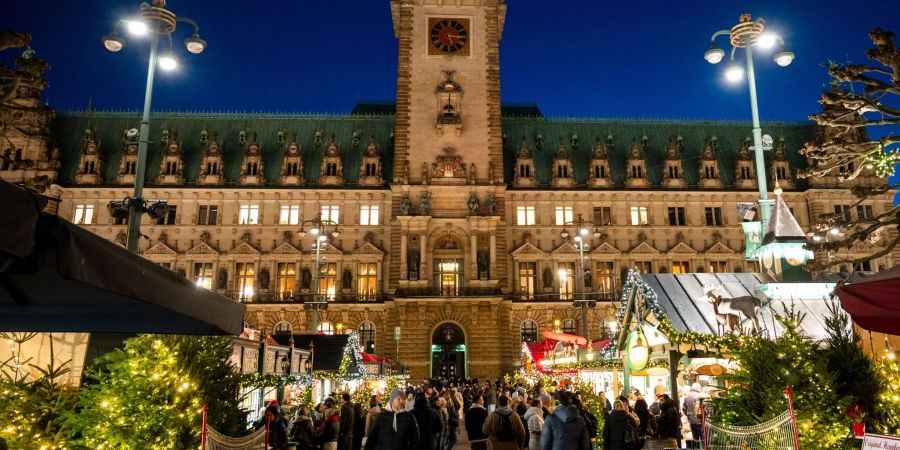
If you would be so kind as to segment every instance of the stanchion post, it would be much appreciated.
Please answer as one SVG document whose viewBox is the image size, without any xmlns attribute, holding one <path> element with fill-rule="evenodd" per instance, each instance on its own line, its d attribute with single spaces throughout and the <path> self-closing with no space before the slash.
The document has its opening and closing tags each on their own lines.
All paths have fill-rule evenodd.
<svg viewBox="0 0 900 450">
<path fill-rule="evenodd" d="M 789 409 L 792 425 L 793 434 L 795 445 L 796 450 L 801 450 L 795 414 L 793 403 L 792 392 L 791 387 L 786 387 L 785 392 L 787 397 Z"/>
<path fill-rule="evenodd" d="M 208 417 L 208 407 L 205 403 L 202 408 L 202 424 L 201 437 L 200 450 L 206 450 L 207 435 Z"/>
</svg>

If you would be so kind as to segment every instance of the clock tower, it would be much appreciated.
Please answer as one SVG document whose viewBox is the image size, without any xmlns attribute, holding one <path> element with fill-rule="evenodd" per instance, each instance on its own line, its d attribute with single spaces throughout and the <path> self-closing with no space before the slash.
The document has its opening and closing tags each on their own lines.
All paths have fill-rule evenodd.
<svg viewBox="0 0 900 450">
<path fill-rule="evenodd" d="M 503 180 L 499 64 L 499 46 L 506 10 L 505 0 L 391 0 L 393 24 L 399 47 L 395 142 L 394 185 L 408 185 L 500 184 Z"/>
</svg>

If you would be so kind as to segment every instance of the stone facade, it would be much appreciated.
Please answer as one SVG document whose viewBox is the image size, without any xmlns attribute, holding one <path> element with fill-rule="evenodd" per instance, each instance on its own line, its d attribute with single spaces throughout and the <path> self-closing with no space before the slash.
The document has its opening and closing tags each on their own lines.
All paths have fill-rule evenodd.
<svg viewBox="0 0 900 450">
<path fill-rule="evenodd" d="M 500 101 L 498 46 L 507 8 L 502 0 L 394 0 L 390 2 L 399 49 L 397 100 L 389 113 L 373 114 L 361 103 L 350 116 L 242 116 L 222 114 L 181 114 L 153 116 L 145 198 L 167 200 L 173 208 L 163 220 L 142 219 L 142 255 L 209 288 L 248 303 L 246 323 L 267 333 L 311 330 L 314 312 L 303 305 L 317 290 L 331 301 L 328 309 L 315 312 L 321 330 L 366 330 L 376 352 L 406 363 L 415 379 L 441 373 L 494 378 L 518 364 L 522 337 L 543 330 L 580 331 L 582 313 L 570 300 L 580 293 L 580 252 L 563 234 L 579 216 L 595 224 L 585 241 L 586 291 L 602 302 L 587 311 L 590 338 L 603 338 L 617 302 L 623 275 L 630 267 L 653 273 L 689 271 L 756 272 L 756 262 L 743 260 L 744 239 L 735 205 L 757 199 L 755 168 L 745 152 L 750 124 L 723 122 L 656 122 L 544 119 L 535 107 L 529 114 L 505 114 Z M 39 139 L 4 131 L 14 145 L 39 145 L 25 153 L 48 162 L 0 170 L 2 178 L 23 183 L 50 167 L 47 194 L 61 199 L 57 212 L 105 238 L 123 243 L 126 225 L 110 217 L 105 205 L 130 195 L 133 178 L 130 130 L 138 114 L 80 112 L 59 114 L 47 130 L 34 129 Z M 796 169 L 805 165 L 797 151 L 819 131 L 809 124 L 763 123 L 764 130 L 778 140 L 768 172 L 786 188 L 783 197 L 805 230 L 816 216 L 854 203 L 850 191 L 836 179 L 795 180 Z M 467 19 L 468 55 L 433 54 L 430 23 L 450 18 Z M 300 224 L 319 215 L 338 221 L 340 233 L 322 249 L 319 286 L 313 284 L 315 261 L 312 237 L 299 235 Z M 457 360 L 431 350 L 442 341 L 446 329 L 461 330 Z M 872 200 L 850 214 L 878 214 L 891 207 L 891 198 Z M 900 255 L 895 250 L 863 269 L 876 270 L 894 265 Z"/>
</svg>

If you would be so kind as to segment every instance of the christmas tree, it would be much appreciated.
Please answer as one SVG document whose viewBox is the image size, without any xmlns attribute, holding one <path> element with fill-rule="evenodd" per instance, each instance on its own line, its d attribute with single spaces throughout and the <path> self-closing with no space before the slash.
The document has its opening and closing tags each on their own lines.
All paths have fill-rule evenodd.
<svg viewBox="0 0 900 450">
<path fill-rule="evenodd" d="M 227 338 L 214 337 L 143 335 L 126 341 L 124 348 L 105 355 L 89 374 L 90 382 L 79 392 L 79 411 L 67 418 L 66 425 L 74 437 L 87 447 L 100 448 L 177 450 L 198 447 L 201 423 L 201 408 L 205 403 L 209 408 L 209 425 L 228 435 L 239 434 L 245 417 L 238 407 L 240 377 L 230 364 L 231 346 Z"/>
<path fill-rule="evenodd" d="M 851 419 L 846 414 L 853 398 L 837 391 L 837 378 L 829 368 L 829 358 L 822 350 L 819 344 L 797 331 L 804 315 L 788 309 L 779 320 L 784 328 L 784 333 L 775 340 L 759 339 L 752 345 L 745 345 L 735 349 L 732 356 L 739 364 L 739 368 L 725 377 L 732 385 L 713 403 L 719 412 L 716 420 L 721 423 L 745 426 L 758 424 L 773 418 L 789 409 L 784 391 L 788 386 L 792 389 L 795 412 L 801 447 L 805 449 L 842 449 L 859 448 L 859 443 L 851 437 Z"/>
</svg>

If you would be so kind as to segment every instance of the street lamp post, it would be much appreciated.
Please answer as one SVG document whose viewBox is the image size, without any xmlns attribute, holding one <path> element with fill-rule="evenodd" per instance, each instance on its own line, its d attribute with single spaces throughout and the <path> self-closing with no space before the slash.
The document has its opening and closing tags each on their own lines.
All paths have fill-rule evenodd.
<svg viewBox="0 0 900 450">
<path fill-rule="evenodd" d="M 150 55 L 147 75 L 143 110 L 139 133 L 137 160 L 135 171 L 135 184 L 132 198 L 126 199 L 128 208 L 128 225 L 126 246 L 129 252 L 137 252 L 140 234 L 140 225 L 142 214 L 147 211 L 147 202 L 143 197 L 143 189 L 146 167 L 149 137 L 150 114 L 154 77 L 157 66 L 164 70 L 172 70 L 176 68 L 177 62 L 172 53 L 172 35 L 175 31 L 177 22 L 185 22 L 194 26 L 194 35 L 183 42 L 190 53 L 199 54 L 206 48 L 206 42 L 199 38 L 199 28 L 196 22 L 188 18 L 177 16 L 166 8 L 166 0 L 153 0 L 152 4 L 142 3 L 135 19 L 120 21 L 113 32 L 103 37 L 103 42 L 106 49 L 112 52 L 119 52 L 125 45 L 125 40 L 117 31 L 121 24 L 132 34 L 137 36 L 150 35 Z M 165 36 L 169 44 L 169 51 L 158 57 L 159 38 Z"/>
<path fill-rule="evenodd" d="M 718 64 L 724 57 L 725 53 L 723 49 L 716 47 L 715 41 L 718 36 L 729 36 L 732 48 L 730 52 L 730 63 L 725 72 L 726 78 L 732 82 L 736 82 L 743 78 L 744 70 L 735 61 L 734 57 L 737 48 L 745 48 L 745 60 L 750 97 L 752 119 L 755 162 L 757 174 L 761 223 L 764 231 L 770 217 L 772 202 L 768 197 L 765 163 L 763 151 L 766 147 L 771 148 L 771 138 L 762 134 L 759 117 L 756 86 L 756 82 L 752 47 L 770 48 L 776 44 L 780 44 L 780 51 L 774 55 L 774 60 L 779 66 L 784 67 L 790 65 L 794 58 L 794 53 L 786 50 L 783 39 L 777 34 L 770 31 L 765 31 L 765 22 L 761 17 L 751 21 L 751 14 L 743 14 L 740 18 L 740 22 L 729 30 L 721 30 L 714 33 L 711 38 L 711 47 L 704 54 L 704 59 L 712 64 Z"/>
<path fill-rule="evenodd" d="M 318 215 L 314 218 L 303 222 L 299 232 L 301 237 L 305 237 L 307 233 L 306 228 L 308 225 L 310 234 L 314 237 L 315 255 L 315 259 L 313 277 L 312 281 L 313 285 L 313 301 L 304 303 L 304 308 L 312 310 L 312 333 L 316 334 L 318 323 L 318 309 L 326 310 L 328 305 L 327 298 L 320 301 L 319 294 L 319 284 L 321 249 L 326 243 L 329 237 L 337 238 L 339 235 L 338 224 L 328 219 L 322 220 L 321 215 Z"/>
<path fill-rule="evenodd" d="M 589 227 L 594 227 L 593 237 L 600 237 L 600 233 L 599 226 L 592 222 L 585 220 L 580 213 L 574 222 L 566 222 L 564 226 L 571 225 L 575 227 L 576 233 L 572 239 L 579 247 L 580 295 L 574 299 L 574 305 L 581 308 L 581 321 L 582 333 L 586 340 L 590 343 L 589 330 L 587 316 L 587 307 L 592 308 L 596 306 L 596 299 L 587 299 L 586 275 L 584 253 L 585 240 L 590 231 Z M 569 238 L 569 232 L 564 228 L 561 234 L 563 238 Z"/>
</svg>

